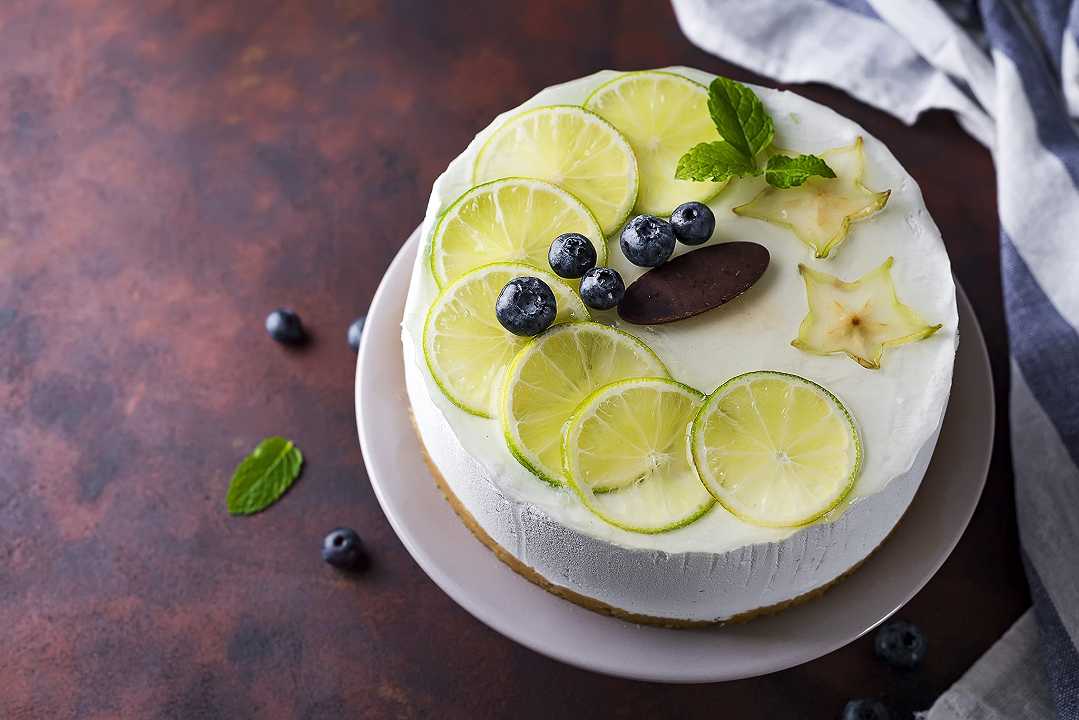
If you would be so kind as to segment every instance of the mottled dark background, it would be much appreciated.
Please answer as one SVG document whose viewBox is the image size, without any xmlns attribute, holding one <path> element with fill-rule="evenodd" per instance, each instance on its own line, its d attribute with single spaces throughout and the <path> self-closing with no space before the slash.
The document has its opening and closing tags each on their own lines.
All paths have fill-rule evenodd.
<svg viewBox="0 0 1079 720">
<path fill-rule="evenodd" d="M 557 664 L 500 637 L 457 607 L 413 562 L 381 514 L 364 474 L 353 418 L 354 357 L 343 341 L 348 322 L 365 310 L 383 271 L 422 215 L 433 178 L 490 118 L 547 85 L 605 68 L 633 69 L 683 63 L 749 80 L 757 78 L 694 49 L 681 35 L 666 2 L 449 3 L 215 0 L 4 0 L 0 5 L 0 718 L 239 718 L 582 716 L 833 718 L 847 697 L 882 694 L 903 708 L 924 708 L 974 661 L 1028 604 L 1017 552 L 1007 442 L 999 441 L 984 498 L 963 541 L 939 574 L 901 613 L 926 627 L 932 648 L 924 669 L 903 675 L 874 661 L 868 638 L 802 667 L 759 679 L 705 687 L 660 686 L 606 678 Z M 996 374 L 1003 441 L 1007 367 L 999 285 L 993 169 L 988 155 L 944 115 L 929 115 L 911 129 L 833 90 L 811 85 L 798 90 L 849 115 L 885 141 L 921 184 L 987 334 Z M 261 437 L 281 433 L 294 438 L 309 459 L 304 475 L 284 501 L 262 516 L 228 517 L 223 501 L 231 468 Z M 339 523 L 359 528 L 376 558 L 372 572 L 353 581 L 333 572 L 318 557 L 321 536 Z M 315 333 L 315 344 L 301 352 L 285 352 L 264 336 L 265 312 L 283 303 L 297 307 Z"/>
</svg>

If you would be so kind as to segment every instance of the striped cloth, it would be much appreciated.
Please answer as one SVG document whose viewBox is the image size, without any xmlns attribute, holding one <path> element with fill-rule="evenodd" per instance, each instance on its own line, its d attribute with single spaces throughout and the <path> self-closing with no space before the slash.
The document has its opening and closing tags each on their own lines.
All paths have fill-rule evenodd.
<svg viewBox="0 0 1079 720">
<path fill-rule="evenodd" d="M 1011 357 L 1011 432 L 1021 547 L 1034 605 L 926 715 L 930 720 L 953 719 L 1079 718 L 1079 400 L 1079 139 L 1073 119 L 1079 118 L 1079 2 L 1067 0 L 709 0 L 673 0 L 681 28 L 696 45 L 780 82 L 827 82 L 911 124 L 927 108 L 952 110 L 963 128 L 991 150 L 996 163 L 1003 284 Z"/>
</svg>

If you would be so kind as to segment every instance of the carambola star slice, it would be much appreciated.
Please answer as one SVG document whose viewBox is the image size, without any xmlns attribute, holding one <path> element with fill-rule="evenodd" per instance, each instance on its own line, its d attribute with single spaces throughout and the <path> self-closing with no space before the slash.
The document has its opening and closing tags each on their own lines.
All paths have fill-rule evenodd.
<svg viewBox="0 0 1079 720">
<path fill-rule="evenodd" d="M 799 270 L 805 282 L 809 310 L 792 345 L 807 352 L 824 355 L 843 353 L 868 369 L 878 369 L 885 349 L 917 341 L 929 337 L 941 328 L 941 324 L 929 325 L 910 307 L 902 303 L 897 296 L 890 270 L 895 258 L 889 257 L 885 262 L 856 281 L 846 282 L 835 276 L 800 265 Z"/>
<path fill-rule="evenodd" d="M 820 154 L 836 174 L 836 178 L 811 177 L 801 186 L 788 189 L 769 187 L 760 192 L 752 201 L 732 209 L 736 214 L 763 220 L 789 229 L 803 242 L 813 249 L 817 258 L 826 258 L 845 238 L 852 223 L 869 217 L 884 207 L 891 191 L 874 192 L 863 186 L 864 156 L 861 137 L 851 145 L 828 150 Z"/>
</svg>

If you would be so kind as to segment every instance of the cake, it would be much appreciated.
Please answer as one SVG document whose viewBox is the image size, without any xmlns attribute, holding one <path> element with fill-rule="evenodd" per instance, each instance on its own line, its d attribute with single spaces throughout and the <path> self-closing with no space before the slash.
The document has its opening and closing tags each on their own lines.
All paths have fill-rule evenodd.
<svg viewBox="0 0 1079 720">
<path fill-rule="evenodd" d="M 933 453 L 950 392 L 959 321 L 949 259 L 915 182 L 883 144 L 853 122 L 793 92 L 743 85 L 693 69 L 679 67 L 639 73 L 602 72 L 545 89 L 483 130 L 433 184 L 402 323 L 406 386 L 416 430 L 438 485 L 471 531 L 522 576 L 581 606 L 639 622 L 683 626 L 744 620 L 810 598 L 855 569 L 887 538 L 913 499 Z M 716 218 L 703 239 L 691 237 L 708 211 Z M 594 269 L 583 278 L 564 267 L 578 262 Z M 685 202 L 689 215 L 667 220 Z"/>
</svg>

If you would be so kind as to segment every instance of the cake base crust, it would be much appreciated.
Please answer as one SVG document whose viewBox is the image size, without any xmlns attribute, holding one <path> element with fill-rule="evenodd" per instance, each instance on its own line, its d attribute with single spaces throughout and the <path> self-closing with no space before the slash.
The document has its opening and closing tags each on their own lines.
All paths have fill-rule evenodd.
<svg viewBox="0 0 1079 720">
<path fill-rule="evenodd" d="M 714 627 L 745 622 L 755 618 L 770 615 L 817 598 L 854 572 L 886 542 L 902 519 L 892 529 L 882 542 L 861 560 L 831 581 L 808 592 L 788 600 L 735 615 L 729 618 L 712 620 L 688 620 L 637 614 L 610 605 L 550 581 L 509 553 L 486 532 L 452 490 L 439 469 L 431 458 L 410 410 L 410 417 L 426 463 L 440 491 L 461 520 L 476 538 L 517 574 L 556 596 L 592 611 L 637 624 L 679 629 Z"/>
</svg>

